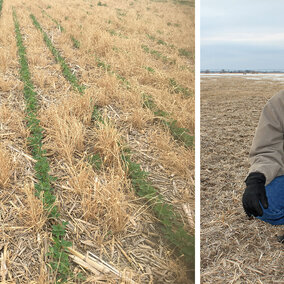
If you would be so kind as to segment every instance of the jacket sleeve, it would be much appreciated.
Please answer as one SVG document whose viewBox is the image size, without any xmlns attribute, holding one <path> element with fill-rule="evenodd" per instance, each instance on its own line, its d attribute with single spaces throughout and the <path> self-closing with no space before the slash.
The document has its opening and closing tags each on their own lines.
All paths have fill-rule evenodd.
<svg viewBox="0 0 284 284">
<path fill-rule="evenodd" d="M 283 171 L 284 167 L 283 137 L 284 113 L 284 91 L 281 91 L 270 99 L 265 106 L 260 117 L 259 123 L 257 128 L 255 134 L 249 156 L 251 166 L 249 172 L 260 172 L 264 174 L 266 178 L 266 184 L 268 184 Z"/>
</svg>

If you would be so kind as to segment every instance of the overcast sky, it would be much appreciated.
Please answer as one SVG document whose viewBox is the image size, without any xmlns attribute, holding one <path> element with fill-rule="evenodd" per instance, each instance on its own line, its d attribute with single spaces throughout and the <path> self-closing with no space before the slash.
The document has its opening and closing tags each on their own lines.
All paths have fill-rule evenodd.
<svg viewBox="0 0 284 284">
<path fill-rule="evenodd" d="M 200 4 L 201 24 L 200 38 L 201 40 L 201 70 L 210 69 L 227 69 L 232 70 L 241 69 L 284 70 L 284 0 L 201 0 Z"/>
</svg>

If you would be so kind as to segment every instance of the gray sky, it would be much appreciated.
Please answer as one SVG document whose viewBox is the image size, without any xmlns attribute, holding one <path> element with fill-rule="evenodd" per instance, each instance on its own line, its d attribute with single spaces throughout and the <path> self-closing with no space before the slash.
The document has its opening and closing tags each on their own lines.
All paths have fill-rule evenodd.
<svg viewBox="0 0 284 284">
<path fill-rule="evenodd" d="M 200 0 L 200 12 L 201 18 L 200 22 L 201 70 L 208 69 L 227 69 L 231 70 L 242 69 L 263 69 L 284 70 L 284 0 Z"/>
</svg>

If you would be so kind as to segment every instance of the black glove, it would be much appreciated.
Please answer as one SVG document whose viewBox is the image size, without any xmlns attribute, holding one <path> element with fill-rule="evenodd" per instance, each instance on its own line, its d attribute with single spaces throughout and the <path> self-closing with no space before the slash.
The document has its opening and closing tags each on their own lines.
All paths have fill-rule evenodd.
<svg viewBox="0 0 284 284">
<path fill-rule="evenodd" d="M 262 173 L 256 172 L 252 172 L 254 173 L 250 173 L 245 182 L 247 186 L 244 192 L 242 200 L 244 209 L 246 213 L 249 217 L 252 215 L 256 217 L 258 216 L 262 216 L 263 215 L 263 211 L 259 203 L 260 201 L 262 205 L 266 210 L 268 207 L 268 202 L 265 189 L 265 183 L 266 179 L 264 175 Z"/>
</svg>

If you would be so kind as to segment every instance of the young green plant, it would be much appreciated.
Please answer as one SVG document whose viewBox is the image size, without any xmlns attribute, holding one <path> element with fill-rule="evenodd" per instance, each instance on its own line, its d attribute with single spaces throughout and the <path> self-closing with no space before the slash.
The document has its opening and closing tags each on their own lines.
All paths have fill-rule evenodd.
<svg viewBox="0 0 284 284">
<path fill-rule="evenodd" d="M 15 10 L 13 10 L 13 15 L 16 37 L 20 67 L 20 77 L 24 85 L 24 95 L 26 102 L 26 114 L 27 126 L 30 131 L 30 137 L 28 137 L 28 145 L 36 162 L 34 167 L 35 171 L 35 176 L 37 181 L 35 185 L 36 195 L 38 197 L 42 196 L 42 202 L 49 218 L 56 220 L 57 224 L 52 226 L 52 236 L 53 242 L 49 249 L 48 255 L 50 260 L 49 264 L 50 266 L 56 274 L 56 280 L 60 282 L 66 282 L 71 273 L 69 259 L 66 250 L 72 244 L 64 239 L 66 232 L 66 222 L 61 222 L 58 208 L 55 204 L 56 198 L 54 194 L 54 190 L 51 185 L 55 178 L 49 175 L 49 164 L 47 158 L 45 157 L 46 151 L 42 149 L 43 129 L 40 125 L 40 121 L 37 117 L 38 104 L 37 99 L 37 94 L 31 79 L 26 51 L 21 33 L 19 24 Z"/>
<path fill-rule="evenodd" d="M 65 61 L 65 59 L 61 56 L 59 52 L 54 46 L 51 40 L 48 36 L 47 34 L 42 28 L 37 20 L 33 14 L 30 15 L 30 16 L 34 25 L 43 35 L 44 40 L 46 44 L 52 53 L 55 58 L 55 59 L 61 66 L 62 72 L 65 78 L 70 82 L 74 89 L 79 91 L 82 95 L 83 93 L 85 88 L 84 86 L 79 84 L 77 77 L 73 74 L 71 70 Z"/>
</svg>

